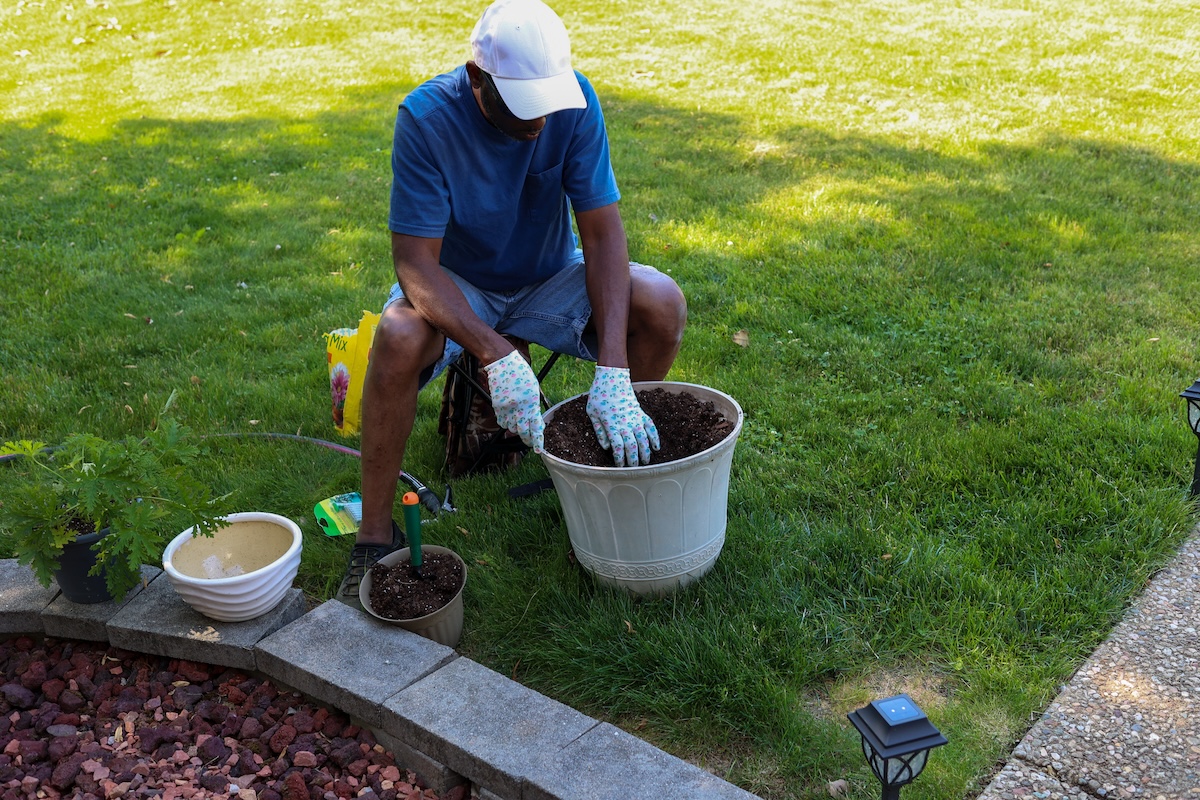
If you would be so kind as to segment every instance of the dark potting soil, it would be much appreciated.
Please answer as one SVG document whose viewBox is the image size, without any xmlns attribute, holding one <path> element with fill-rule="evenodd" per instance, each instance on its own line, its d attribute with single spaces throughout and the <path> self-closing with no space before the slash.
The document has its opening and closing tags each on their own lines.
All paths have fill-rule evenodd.
<svg viewBox="0 0 1200 800">
<path fill-rule="evenodd" d="M 376 613 L 389 619 L 400 620 L 415 619 L 437 611 L 451 601 L 463 585 L 463 571 L 461 563 L 451 556 L 439 553 L 423 553 L 421 573 L 417 574 L 409 559 L 392 566 L 376 563 L 371 570 L 372 584 L 370 594 L 371 605 Z"/>
<path fill-rule="evenodd" d="M 651 452 L 650 464 L 660 464 L 683 459 L 716 445 L 732 433 L 735 424 L 717 411 L 713 402 L 700 400 L 688 392 L 669 392 L 661 388 L 636 391 L 637 398 L 643 410 L 654 422 L 659 434 L 661 449 Z M 587 396 L 583 395 L 559 407 L 546 427 L 544 443 L 546 451 L 562 459 L 587 466 L 614 466 L 611 450 L 601 448 L 586 410 Z"/>
</svg>

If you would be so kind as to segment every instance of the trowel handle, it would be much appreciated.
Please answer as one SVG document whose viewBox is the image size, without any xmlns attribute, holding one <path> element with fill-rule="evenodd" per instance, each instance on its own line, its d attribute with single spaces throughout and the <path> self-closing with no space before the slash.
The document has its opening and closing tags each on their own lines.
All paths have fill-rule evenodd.
<svg viewBox="0 0 1200 800">
<path fill-rule="evenodd" d="M 406 492 L 402 499 L 404 511 L 405 531 L 409 544 L 411 556 L 411 562 L 414 568 L 420 568 L 422 563 L 421 523 L 420 516 L 420 500 L 416 492 Z"/>
</svg>

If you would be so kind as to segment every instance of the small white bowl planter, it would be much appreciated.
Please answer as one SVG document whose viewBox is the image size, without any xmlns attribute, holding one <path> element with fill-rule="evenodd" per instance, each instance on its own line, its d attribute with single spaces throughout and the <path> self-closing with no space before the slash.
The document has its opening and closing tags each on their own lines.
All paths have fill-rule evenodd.
<svg viewBox="0 0 1200 800">
<path fill-rule="evenodd" d="M 299 526 L 287 517 L 265 512 L 242 512 L 229 515 L 225 526 L 216 531 L 212 537 L 193 536 L 193 528 L 182 532 L 169 543 L 163 554 L 163 567 L 172 585 L 184 601 L 201 614 L 220 621 L 237 622 L 253 619 L 268 612 L 280 602 L 291 587 L 300 565 L 302 536 Z"/>
<path fill-rule="evenodd" d="M 709 449 L 677 461 L 634 467 L 596 467 L 574 463 L 545 452 L 541 454 L 559 497 L 576 559 L 601 583 L 621 587 L 638 594 L 665 595 L 701 577 L 714 565 L 725 541 L 729 479 L 735 444 L 743 424 L 743 413 L 738 403 L 726 394 L 704 386 L 677 382 L 635 382 L 635 391 L 661 388 L 672 393 L 689 393 L 702 402 L 712 402 L 718 412 L 735 426 L 727 437 Z M 576 398 L 571 398 L 546 411 L 545 418 L 549 425 L 557 408 Z"/>
</svg>

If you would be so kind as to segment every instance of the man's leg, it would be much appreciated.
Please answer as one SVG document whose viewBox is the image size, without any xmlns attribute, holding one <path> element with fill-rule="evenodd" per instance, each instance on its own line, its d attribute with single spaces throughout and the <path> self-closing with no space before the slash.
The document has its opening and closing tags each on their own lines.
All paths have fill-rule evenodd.
<svg viewBox="0 0 1200 800">
<path fill-rule="evenodd" d="M 631 266 L 631 300 L 627 348 L 631 381 L 657 381 L 665 378 L 680 349 L 687 316 L 686 300 L 680 289 L 668 275 L 634 262 Z"/>
<path fill-rule="evenodd" d="M 414 425 L 421 372 L 438 360 L 444 345 L 444 338 L 416 313 L 406 300 L 401 299 L 386 307 L 376 328 L 363 394 L 361 485 L 362 517 L 345 578 L 339 590 L 339 598 L 355 604 L 360 578 L 374 561 L 393 548 L 392 512 L 406 444 Z"/>
</svg>

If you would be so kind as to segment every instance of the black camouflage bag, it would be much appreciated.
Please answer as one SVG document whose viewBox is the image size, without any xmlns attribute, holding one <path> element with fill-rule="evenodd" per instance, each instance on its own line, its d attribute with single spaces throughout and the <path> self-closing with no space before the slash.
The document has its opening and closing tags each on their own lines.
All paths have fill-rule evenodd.
<svg viewBox="0 0 1200 800">
<path fill-rule="evenodd" d="M 486 370 L 475 357 L 464 351 L 453 368 L 447 369 L 437 432 L 445 437 L 445 470 L 451 478 L 483 472 L 503 470 L 518 464 L 527 448 L 517 435 L 501 429 L 488 397 L 469 381 L 467 376 L 471 376 L 479 388 L 488 389 Z M 527 361 L 531 360 L 528 342 L 507 337 Z"/>
</svg>

